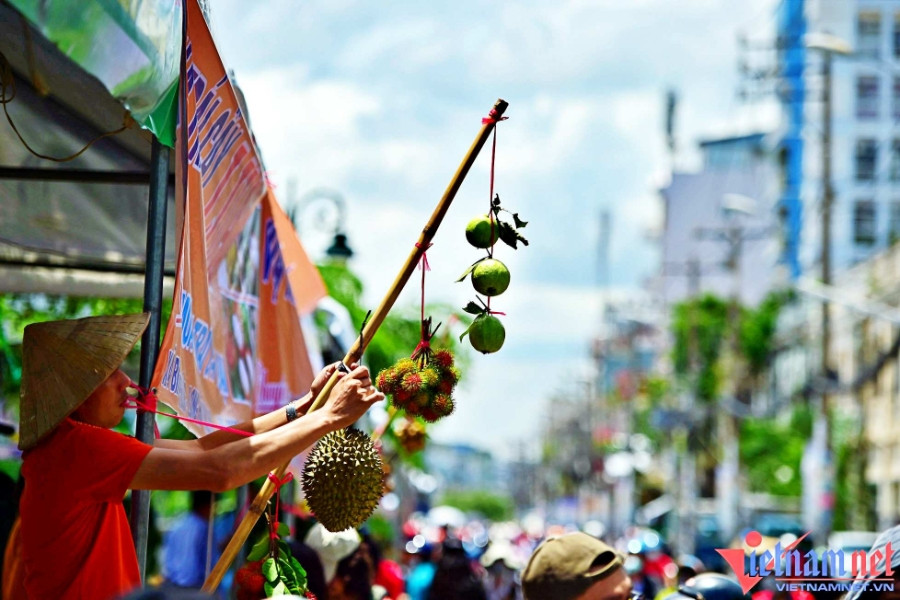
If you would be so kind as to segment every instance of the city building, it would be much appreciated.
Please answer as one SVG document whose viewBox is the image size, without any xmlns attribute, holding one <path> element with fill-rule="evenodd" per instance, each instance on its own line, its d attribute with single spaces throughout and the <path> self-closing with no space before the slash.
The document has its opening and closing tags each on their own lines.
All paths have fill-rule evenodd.
<svg viewBox="0 0 900 600">
<path fill-rule="evenodd" d="M 804 460 L 804 508 L 806 527 L 817 532 L 830 525 L 821 518 L 839 500 L 855 510 L 844 516 L 846 529 L 885 528 L 895 524 L 900 516 L 900 438 L 895 434 L 900 423 L 900 255 L 900 246 L 895 245 L 835 274 L 833 286 L 826 287 L 807 279 L 799 281 L 797 299 L 784 308 L 779 318 L 777 350 L 771 374 L 768 414 L 774 414 L 798 398 L 804 398 L 817 409 L 818 417 Z M 822 303 L 827 299 L 831 308 L 830 354 L 835 371 L 827 378 L 822 376 L 821 363 L 822 341 Z M 830 465 L 824 456 L 828 432 L 820 410 L 822 392 L 828 390 L 832 415 L 830 437 L 833 445 L 848 447 L 849 456 L 835 456 Z M 835 498 L 837 492 L 827 482 L 829 470 L 843 480 L 853 497 Z"/>
<path fill-rule="evenodd" d="M 900 134 L 894 126 L 900 115 L 900 73 L 894 73 L 900 58 L 900 1 L 852 0 L 836 2 L 828 0 L 785 0 L 779 4 L 777 34 L 779 93 L 783 116 L 778 152 L 782 176 L 782 192 L 779 204 L 783 237 L 783 261 L 794 279 L 816 268 L 821 256 L 821 208 L 823 196 L 824 49 L 812 42 L 811 34 L 829 34 L 846 43 L 852 51 L 848 56 L 833 49 L 828 51 L 831 63 L 831 134 L 830 147 L 834 201 L 831 220 L 833 268 L 843 268 L 859 262 L 893 242 L 900 233 Z"/>
<path fill-rule="evenodd" d="M 778 227 L 775 205 L 778 193 L 777 168 L 765 134 L 754 134 L 705 141 L 700 143 L 703 160 L 703 169 L 695 173 L 674 172 L 668 185 L 661 190 L 664 206 L 664 222 L 661 240 L 662 263 L 661 268 L 662 293 L 665 302 L 668 306 L 707 292 L 725 298 L 738 296 L 745 305 L 755 305 L 770 291 L 779 276 L 776 267 L 779 258 Z"/>
</svg>

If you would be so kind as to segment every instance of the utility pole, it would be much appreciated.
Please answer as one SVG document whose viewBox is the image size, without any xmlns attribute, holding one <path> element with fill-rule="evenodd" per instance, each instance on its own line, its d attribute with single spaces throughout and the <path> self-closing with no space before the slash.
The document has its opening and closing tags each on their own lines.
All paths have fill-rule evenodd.
<svg viewBox="0 0 900 600">
<path fill-rule="evenodd" d="M 831 156 L 832 130 L 831 108 L 832 53 L 824 50 L 822 60 L 823 100 L 822 147 L 821 155 L 822 159 L 823 195 L 821 215 L 822 240 L 821 257 L 821 275 L 822 283 L 827 286 L 831 286 L 831 214 L 834 198 L 831 176 Z M 831 330 L 831 316 L 830 303 L 824 302 L 821 306 L 821 368 L 826 384 L 821 400 L 821 409 L 826 431 L 825 440 L 823 490 L 820 530 L 822 536 L 830 535 L 833 523 L 834 466 L 832 438 L 833 426 L 830 407 L 830 395 L 827 386 L 831 379 L 831 354 L 830 350 Z"/>
<path fill-rule="evenodd" d="M 832 68 L 833 54 L 850 54 L 851 50 L 846 42 L 830 34 L 813 34 L 807 37 L 807 48 L 820 51 L 822 60 L 821 70 L 823 91 L 821 154 L 822 164 L 822 186 L 823 194 L 821 212 L 821 277 L 823 285 L 831 286 L 831 217 L 834 200 L 834 191 L 831 172 L 832 118 Z M 819 417 L 824 427 L 824 446 L 821 450 L 823 459 L 819 497 L 817 533 L 824 537 L 830 533 L 832 525 L 834 497 L 834 473 L 832 439 L 833 424 L 831 418 L 830 396 L 827 386 L 831 379 L 832 368 L 831 353 L 831 314 L 829 302 L 823 302 L 821 318 L 821 372 L 827 384 L 822 393 Z"/>
</svg>

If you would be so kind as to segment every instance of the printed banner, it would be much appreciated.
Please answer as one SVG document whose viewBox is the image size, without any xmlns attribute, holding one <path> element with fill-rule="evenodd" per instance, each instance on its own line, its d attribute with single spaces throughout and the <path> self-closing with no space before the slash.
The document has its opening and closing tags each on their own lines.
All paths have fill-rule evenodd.
<svg viewBox="0 0 900 600">
<path fill-rule="evenodd" d="M 326 291 L 317 271 L 304 252 L 287 216 L 265 185 L 263 167 L 236 96 L 196 1 L 186 3 L 185 73 L 182 79 L 179 128 L 176 137 L 176 175 L 184 208 L 172 319 L 168 324 L 153 379 L 160 400 L 188 417 L 229 425 L 272 410 L 307 391 L 314 374 L 300 324 L 301 315 L 310 311 Z M 201 426 L 187 425 L 196 435 L 206 433 Z"/>
</svg>

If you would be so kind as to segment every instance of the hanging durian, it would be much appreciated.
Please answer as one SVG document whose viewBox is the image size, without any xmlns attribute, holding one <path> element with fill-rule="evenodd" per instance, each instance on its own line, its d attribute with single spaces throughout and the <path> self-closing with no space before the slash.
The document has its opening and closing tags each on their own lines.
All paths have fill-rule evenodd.
<svg viewBox="0 0 900 600">
<path fill-rule="evenodd" d="M 375 510 L 383 494 L 383 470 L 381 458 L 370 437 L 358 429 L 349 428 L 328 433 L 318 442 L 308 457 L 302 476 L 302 484 L 308 505 L 317 518 L 328 531 L 337 532 L 360 526 Z"/>
</svg>

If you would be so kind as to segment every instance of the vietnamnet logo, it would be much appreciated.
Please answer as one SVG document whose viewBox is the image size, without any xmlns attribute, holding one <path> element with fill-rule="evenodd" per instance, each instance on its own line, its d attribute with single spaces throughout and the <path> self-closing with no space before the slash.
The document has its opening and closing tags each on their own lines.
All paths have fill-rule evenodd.
<svg viewBox="0 0 900 600">
<path fill-rule="evenodd" d="M 883 549 L 873 551 L 859 550 L 851 552 L 828 549 L 818 554 L 813 550 L 804 553 L 796 548 L 811 532 L 805 534 L 785 547 L 779 541 L 772 550 L 757 552 L 763 541 L 762 535 L 756 531 L 750 531 L 745 537 L 745 544 L 752 550 L 748 556 L 743 548 L 716 550 L 732 568 L 745 594 L 767 576 L 775 577 L 777 591 L 837 591 L 841 592 L 858 591 L 894 591 L 893 569 L 889 566 L 893 550 L 889 541 Z M 879 570 L 878 564 L 886 566 Z"/>
</svg>

